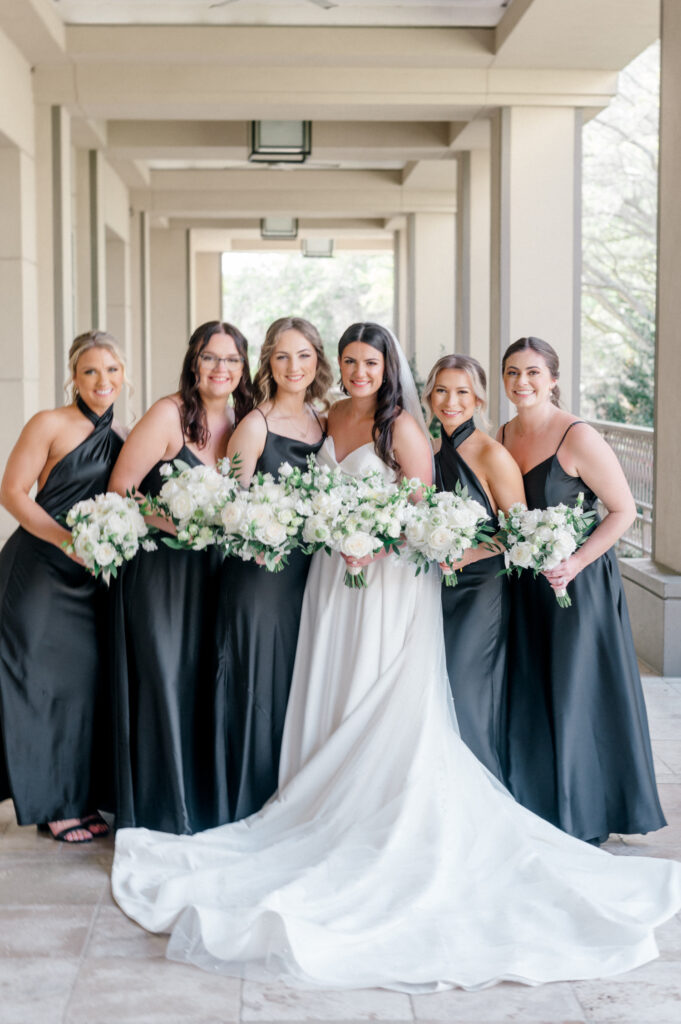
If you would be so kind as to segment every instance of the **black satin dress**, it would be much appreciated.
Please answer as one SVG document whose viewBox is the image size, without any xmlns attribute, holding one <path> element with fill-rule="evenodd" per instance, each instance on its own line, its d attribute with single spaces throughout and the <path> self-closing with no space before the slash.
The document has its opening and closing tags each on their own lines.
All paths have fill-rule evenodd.
<svg viewBox="0 0 681 1024">
<path fill-rule="evenodd" d="M 645 705 L 620 573 L 614 550 L 609 550 L 581 571 L 567 587 L 573 606 L 561 609 L 547 580 L 526 571 L 511 581 L 512 615 L 509 668 L 509 787 L 519 803 L 581 840 L 603 840 L 611 833 L 636 834 L 656 830 L 666 824 L 657 793 Z M 563 502 L 573 507 L 582 491 L 586 511 L 596 507 L 597 497 L 580 478 L 566 474 L 555 453 L 523 475 L 528 507 L 543 508 Z"/>
<path fill-rule="evenodd" d="M 461 737 L 478 759 L 501 781 L 505 783 L 507 641 L 510 603 L 507 577 L 497 575 L 504 567 L 503 555 L 496 555 L 465 566 L 457 575 L 458 583 L 453 587 L 442 586 L 442 607 L 447 668 Z M 476 429 L 472 419 L 458 426 L 449 438 L 443 429 L 441 436 L 441 447 L 435 458 L 437 487 L 442 490 L 454 491 L 457 481 L 467 488 L 469 496 L 483 505 L 491 520 L 490 524 L 496 531 L 498 523 L 487 494 L 476 476 L 457 449 Z"/>
<path fill-rule="evenodd" d="M 116 827 L 144 827 L 176 834 L 188 834 L 219 824 L 220 814 L 215 802 L 216 763 L 213 759 L 212 737 L 214 726 L 213 700 L 216 587 L 220 558 L 215 550 L 195 551 L 170 549 L 158 535 L 156 552 L 141 552 L 127 565 L 112 588 L 114 594 L 111 656 L 113 667 L 116 781 L 117 785 Z M 140 492 L 156 496 L 164 482 L 159 461 L 140 484 Z M 194 467 L 202 461 L 184 445 L 175 457 Z"/>
<path fill-rule="evenodd" d="M 294 664 L 304 590 L 311 559 L 297 549 L 288 558 L 288 563 L 282 571 L 272 573 L 255 563 L 232 558 L 226 559 L 221 575 L 217 637 L 218 647 L 218 690 L 223 716 L 218 729 L 216 746 L 223 749 L 226 766 L 225 789 L 219 802 L 227 804 L 229 821 L 239 820 L 259 810 L 277 789 L 279 761 L 284 723 Z M 275 478 L 282 462 L 304 468 L 308 456 L 320 450 L 324 437 L 312 445 L 268 431 L 264 448 L 254 472 L 271 473 Z"/>
<path fill-rule="evenodd" d="M 110 718 L 107 713 L 105 667 L 100 656 L 105 623 L 107 588 L 57 548 L 19 527 L 0 551 L 0 799 L 13 798 L 18 823 L 22 825 L 81 817 L 85 813 L 110 806 Z M 65 514 L 77 502 L 106 491 L 110 474 L 123 442 L 112 429 L 113 406 L 99 418 L 79 397 L 76 405 L 93 425 L 93 433 L 56 463 L 34 500 L 54 518 Z"/>
</svg>

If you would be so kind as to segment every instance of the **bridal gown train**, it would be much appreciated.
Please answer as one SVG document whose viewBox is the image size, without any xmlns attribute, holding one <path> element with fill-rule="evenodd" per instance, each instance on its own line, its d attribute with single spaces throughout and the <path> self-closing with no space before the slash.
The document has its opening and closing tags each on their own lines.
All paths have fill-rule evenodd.
<svg viewBox="0 0 681 1024">
<path fill-rule="evenodd" d="M 190 836 L 176 836 L 140 829 L 123 829 L 117 833 L 113 877 L 114 896 L 125 912 L 149 930 L 171 933 L 167 956 L 226 974 L 262 978 L 281 977 L 293 985 L 341 988 L 381 987 L 422 993 L 452 986 L 476 988 L 505 979 L 533 983 L 611 975 L 639 965 L 658 955 L 652 929 L 681 908 L 681 864 L 658 859 L 614 857 L 567 835 L 518 805 L 459 739 L 452 712 L 443 645 L 439 579 L 434 572 L 418 576 L 391 556 L 368 566 L 366 590 L 351 590 L 343 586 L 344 562 L 321 551 L 312 560 L 304 602 L 298 648 L 283 743 L 278 792 L 260 812 L 240 822 Z M 390 473 L 367 443 L 339 463 L 346 473 L 359 474 L 372 467 Z M 335 466 L 334 440 L 328 438 L 317 458 Z"/>
</svg>

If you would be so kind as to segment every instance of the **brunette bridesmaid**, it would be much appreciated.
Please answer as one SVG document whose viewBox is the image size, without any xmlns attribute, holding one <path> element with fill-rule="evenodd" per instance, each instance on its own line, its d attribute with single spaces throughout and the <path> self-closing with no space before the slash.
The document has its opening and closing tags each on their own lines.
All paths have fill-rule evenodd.
<svg viewBox="0 0 681 1024">
<path fill-rule="evenodd" d="M 26 424 L 9 458 L 0 491 L 0 501 L 20 524 L 0 552 L 0 800 L 12 797 L 19 825 L 37 823 L 40 830 L 61 841 L 78 844 L 109 833 L 107 824 L 94 809 L 106 805 L 109 792 L 108 731 L 110 725 L 105 692 L 105 664 L 101 655 L 106 606 L 105 588 L 86 571 L 79 558 L 64 551 L 72 535 L 59 521 L 77 501 L 105 492 L 109 475 L 123 442 L 113 418 L 113 406 L 125 379 L 124 359 L 112 335 L 92 330 L 74 339 L 69 355 L 73 402 L 66 407 L 38 413 Z M 34 500 L 29 494 L 35 482 L 38 489 Z"/>
<path fill-rule="evenodd" d="M 156 552 L 142 552 L 125 567 L 115 587 L 112 658 L 114 675 L 117 795 L 116 827 L 144 827 L 177 834 L 192 833 L 220 823 L 226 811 L 216 802 L 216 780 L 222 769 L 210 740 L 214 727 L 214 660 L 217 581 L 220 559 L 214 548 L 199 552 L 171 549 L 159 540 Z M 134 489 L 155 496 L 162 486 L 161 466 L 178 458 L 191 467 L 201 464 L 212 466 L 225 454 L 234 425 L 252 406 L 246 339 L 235 326 L 213 320 L 198 327 L 190 339 L 181 373 L 179 391 L 156 402 L 130 433 L 111 477 L 110 488 L 123 494 Z M 172 533 L 169 523 L 159 519 L 155 524 Z M 235 600 L 231 592 L 224 600 Z"/>
<path fill-rule="evenodd" d="M 481 545 L 468 551 L 458 565 L 457 586 L 442 586 L 442 608 L 447 666 L 461 737 L 477 757 L 499 780 L 506 782 L 505 761 L 507 646 L 509 615 L 508 577 L 498 575 L 505 567 L 498 546 Z M 486 376 L 479 362 L 470 356 L 448 355 L 438 360 L 428 378 L 422 397 L 441 424 L 441 441 L 435 456 L 437 489 L 454 491 L 459 484 L 486 509 L 492 528 L 498 529 L 497 510 L 525 500 L 520 469 L 504 447 L 476 426 L 474 415 L 483 416 L 486 405 Z"/>
<path fill-rule="evenodd" d="M 635 505 L 616 455 L 595 429 L 559 407 L 559 365 L 556 351 L 540 338 L 521 338 L 504 353 L 502 368 L 505 391 L 518 413 L 498 434 L 521 468 L 529 508 L 542 508 L 563 502 L 572 507 L 583 492 L 585 509 L 594 509 L 599 498 L 608 513 L 578 550 L 555 569 L 535 579 L 526 571 L 514 582 L 509 691 L 509 785 L 516 798 L 528 808 L 578 838 L 602 843 L 610 833 L 644 833 L 666 825 L 658 798 L 644 700 L 623 588 L 614 546 L 635 518 Z M 565 610 L 557 604 L 553 590 L 566 586 L 573 605 Z"/>
<path fill-rule="evenodd" d="M 277 788 L 280 747 L 298 637 L 301 608 L 310 558 L 295 550 L 282 570 L 273 574 L 254 562 L 227 559 L 221 573 L 218 606 L 217 640 L 220 661 L 218 683 L 226 716 L 218 730 L 217 746 L 224 746 L 229 820 L 241 819 L 260 809 Z M 308 457 L 318 452 L 325 435 L 325 421 L 314 406 L 324 398 L 333 378 L 318 331 L 310 322 L 296 316 L 276 320 L 268 329 L 254 382 L 257 407 L 240 422 L 229 442 L 228 453 L 240 455 L 239 477 L 246 487 L 255 473 L 271 473 L 276 479 L 281 463 L 304 467 Z"/>
</svg>

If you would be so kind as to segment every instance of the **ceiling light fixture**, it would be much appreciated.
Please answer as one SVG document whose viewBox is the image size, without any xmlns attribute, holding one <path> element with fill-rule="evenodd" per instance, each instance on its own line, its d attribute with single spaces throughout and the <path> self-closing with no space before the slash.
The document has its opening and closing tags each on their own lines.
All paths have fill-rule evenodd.
<svg viewBox="0 0 681 1024">
<path fill-rule="evenodd" d="M 264 217 L 260 221 L 260 233 L 262 239 L 287 239 L 296 240 L 298 233 L 298 221 L 296 218 L 280 216 Z"/>
<path fill-rule="evenodd" d="M 271 163 L 303 163 L 311 152 L 311 121 L 251 121 L 251 149 L 248 158 L 250 162 Z"/>
</svg>

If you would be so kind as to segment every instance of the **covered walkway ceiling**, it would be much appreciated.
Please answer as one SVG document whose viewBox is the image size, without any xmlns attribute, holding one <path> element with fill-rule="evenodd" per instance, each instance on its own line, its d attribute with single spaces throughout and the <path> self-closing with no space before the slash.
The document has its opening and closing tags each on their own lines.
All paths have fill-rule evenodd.
<svg viewBox="0 0 681 1024">
<path fill-rule="evenodd" d="M 488 146 L 488 117 L 501 106 L 579 106 L 591 113 L 607 103 L 616 86 L 616 72 L 658 33 L 658 0 L 383 0 L 4 0 L 0 25 L 33 60 L 36 99 L 52 105 L 59 102 L 70 114 L 75 145 L 101 150 L 131 190 L 134 207 L 147 210 L 158 223 L 255 231 L 258 217 L 279 212 L 335 227 L 345 218 L 350 232 L 364 229 L 386 237 L 397 218 L 411 212 L 454 211 L 457 152 Z M 251 119 L 312 120 L 312 156 L 302 168 L 254 166 L 246 162 Z"/>
</svg>

